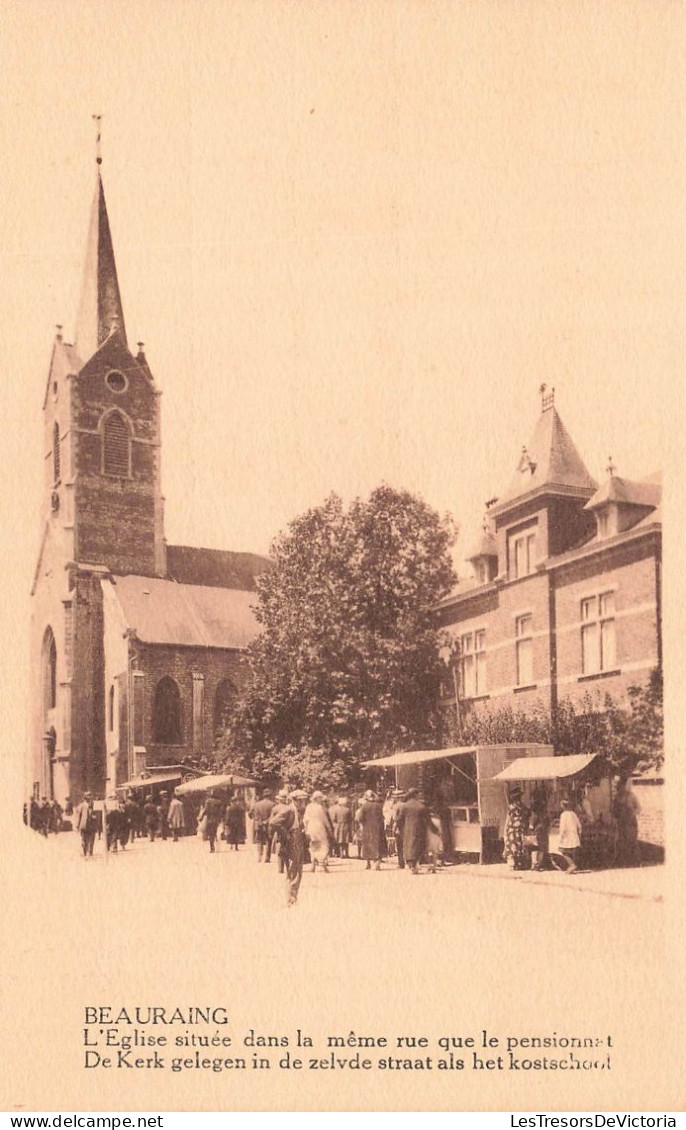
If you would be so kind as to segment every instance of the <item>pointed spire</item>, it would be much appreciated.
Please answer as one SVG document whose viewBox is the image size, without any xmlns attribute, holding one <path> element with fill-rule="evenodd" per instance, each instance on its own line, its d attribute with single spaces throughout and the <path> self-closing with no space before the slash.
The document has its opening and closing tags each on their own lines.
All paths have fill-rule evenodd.
<svg viewBox="0 0 686 1130">
<path fill-rule="evenodd" d="M 100 153 L 100 115 L 94 115 L 97 127 L 96 152 L 97 173 L 95 193 L 91 213 L 86 252 L 85 266 L 76 329 L 75 345 L 84 362 L 88 360 L 114 331 L 119 330 L 126 344 L 125 325 L 109 223 L 100 169 L 102 159 Z"/>
<path fill-rule="evenodd" d="M 554 389 L 549 394 L 543 384 L 539 390 L 542 398 L 542 412 L 530 441 L 523 449 L 516 471 L 507 491 L 501 498 L 497 506 L 498 512 L 533 491 L 546 489 L 553 493 L 570 494 L 590 497 L 597 488 L 597 484 L 586 468 L 554 405 Z"/>
</svg>

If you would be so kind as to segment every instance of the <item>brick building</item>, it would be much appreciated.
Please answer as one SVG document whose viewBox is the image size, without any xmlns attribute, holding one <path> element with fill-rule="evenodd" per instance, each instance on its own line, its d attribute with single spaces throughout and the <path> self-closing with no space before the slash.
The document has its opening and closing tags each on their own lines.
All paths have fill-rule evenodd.
<svg viewBox="0 0 686 1130">
<path fill-rule="evenodd" d="M 629 685 L 646 682 L 652 670 L 661 665 L 661 523 L 659 474 L 637 482 L 618 477 L 611 464 L 600 487 L 585 466 L 554 405 L 554 396 L 542 390 L 542 412 L 505 493 L 489 504 L 480 536 L 469 557 L 474 575 L 463 580 L 438 608 L 439 622 L 454 637 L 454 687 L 463 715 L 480 703 L 493 710 L 505 705 L 528 712 L 535 706 L 550 710 L 565 698 L 576 701 L 596 689 L 621 699 Z"/>
<path fill-rule="evenodd" d="M 31 783 L 35 794 L 77 801 L 87 788 L 99 796 L 149 766 L 188 761 L 212 748 L 219 725 L 240 683 L 240 653 L 258 630 L 253 613 L 255 578 L 268 562 L 258 555 L 166 545 L 160 476 L 160 394 L 140 344 L 135 354 L 129 349 L 102 181 L 98 169 L 74 345 L 64 341 L 58 327 L 43 403 L 44 469 L 41 546 L 32 591 L 31 668 Z"/>
</svg>

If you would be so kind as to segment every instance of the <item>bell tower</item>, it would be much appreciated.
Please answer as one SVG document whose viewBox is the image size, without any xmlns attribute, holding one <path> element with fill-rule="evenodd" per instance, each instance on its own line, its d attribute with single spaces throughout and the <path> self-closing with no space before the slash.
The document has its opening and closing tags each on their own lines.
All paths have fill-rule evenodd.
<svg viewBox="0 0 686 1130">
<path fill-rule="evenodd" d="M 57 327 L 43 404 L 43 497 L 41 511 L 43 535 L 32 591 L 32 745 L 30 790 L 41 795 L 78 800 L 87 787 L 101 796 L 105 778 L 102 577 L 109 574 L 166 575 L 160 468 L 160 396 L 140 342 L 135 353 L 129 349 L 103 182 L 97 121 L 96 181 L 88 231 L 82 287 L 73 345 L 65 341 L 61 326 Z"/>
</svg>

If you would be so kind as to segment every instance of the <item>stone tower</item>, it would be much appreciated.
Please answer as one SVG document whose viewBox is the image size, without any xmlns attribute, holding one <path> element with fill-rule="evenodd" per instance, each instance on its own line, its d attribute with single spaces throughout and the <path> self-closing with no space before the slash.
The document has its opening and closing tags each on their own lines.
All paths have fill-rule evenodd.
<svg viewBox="0 0 686 1130">
<path fill-rule="evenodd" d="M 102 578 L 111 572 L 164 577 L 166 568 L 160 471 L 160 398 L 141 346 L 135 354 L 129 349 L 99 160 L 89 228 L 83 282 L 74 344 L 64 342 L 60 326 L 54 343 L 43 405 L 44 476 L 41 519 L 43 533 L 32 593 L 31 674 L 32 684 L 31 787 L 37 795 L 78 798 L 85 788 L 102 794 L 105 778 Z"/>
</svg>

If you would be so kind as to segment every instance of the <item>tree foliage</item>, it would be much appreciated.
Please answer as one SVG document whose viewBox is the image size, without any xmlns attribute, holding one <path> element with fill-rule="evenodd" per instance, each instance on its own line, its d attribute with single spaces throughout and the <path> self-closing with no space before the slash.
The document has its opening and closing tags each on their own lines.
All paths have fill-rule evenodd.
<svg viewBox="0 0 686 1130">
<path fill-rule="evenodd" d="M 445 744 L 485 744 L 538 742 L 553 744 L 557 753 L 602 753 L 620 776 L 630 776 L 634 771 L 661 770 L 664 759 L 663 693 L 661 672 L 656 668 L 646 684 L 629 686 L 625 700 L 619 701 L 608 694 L 586 695 L 577 703 L 568 698 L 560 701 L 552 713 L 539 702 L 528 710 L 515 710 L 508 706 L 494 708 L 487 704 L 469 711 L 458 734 L 454 712 L 447 716 Z"/>
<path fill-rule="evenodd" d="M 438 516 L 420 497 L 384 485 L 373 491 L 368 500 L 356 499 L 347 510 L 336 494 L 294 520 L 272 545 L 273 567 L 259 578 L 257 616 L 263 630 L 248 648 L 246 685 L 219 748 L 219 759 L 254 770 L 276 767 L 304 782 L 312 777 L 338 786 L 358 761 L 420 742 L 436 742 L 441 726 L 436 704 L 439 673 L 438 636 L 430 610 L 456 581 L 449 552 L 456 533 L 450 518 Z"/>
</svg>

